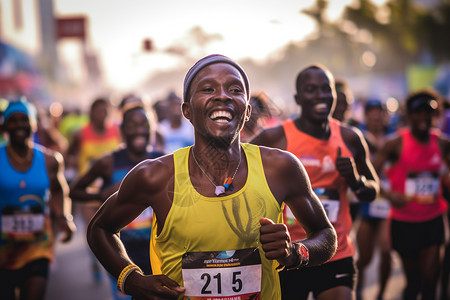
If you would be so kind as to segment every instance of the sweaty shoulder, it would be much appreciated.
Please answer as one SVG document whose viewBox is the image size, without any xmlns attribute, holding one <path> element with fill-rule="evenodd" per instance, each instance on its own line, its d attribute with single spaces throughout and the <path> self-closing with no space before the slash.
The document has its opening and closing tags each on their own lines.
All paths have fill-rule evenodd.
<svg viewBox="0 0 450 300">
<path fill-rule="evenodd" d="M 153 193 L 158 192 L 162 189 L 167 188 L 168 184 L 173 177 L 174 169 L 173 158 L 172 154 L 160 157 L 153 159 L 147 159 L 141 162 L 129 172 L 126 178 L 127 183 L 131 186 L 137 189 L 142 190 Z"/>
<path fill-rule="evenodd" d="M 286 138 L 282 124 L 278 126 L 270 128 L 264 130 L 255 137 L 251 142 L 252 144 L 269 147 L 281 149 L 286 149 Z"/>
<path fill-rule="evenodd" d="M 297 157 L 287 151 L 268 147 L 261 146 L 260 149 L 261 156 L 267 181 L 272 192 L 276 198 L 280 203 L 298 187 L 301 186 L 305 186 L 306 171 L 305 171 L 303 166 Z"/>
<path fill-rule="evenodd" d="M 362 133 L 358 128 L 344 124 L 341 123 L 340 125 L 341 135 L 344 141 L 350 143 L 354 143 L 359 141 L 363 138 L 363 134 Z"/>
<path fill-rule="evenodd" d="M 364 137 L 362 133 L 358 128 L 350 126 L 344 124 L 340 124 L 340 129 L 342 138 L 344 142 L 348 149 L 352 152 L 353 156 L 357 156 L 361 154 L 364 155 L 368 147 Z"/>
</svg>

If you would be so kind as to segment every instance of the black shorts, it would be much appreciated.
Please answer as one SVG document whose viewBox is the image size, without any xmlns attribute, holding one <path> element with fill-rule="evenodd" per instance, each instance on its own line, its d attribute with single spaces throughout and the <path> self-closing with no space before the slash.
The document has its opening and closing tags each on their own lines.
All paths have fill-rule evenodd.
<svg viewBox="0 0 450 300">
<path fill-rule="evenodd" d="M 391 236 L 393 249 L 398 252 L 401 257 L 406 258 L 413 258 L 418 257 L 421 250 L 433 245 L 443 245 L 445 237 L 445 232 L 443 220 L 443 215 L 425 222 L 406 222 L 395 220 L 391 220 Z"/>
<path fill-rule="evenodd" d="M 43 258 L 32 261 L 20 269 L 14 270 L 0 269 L 0 278 L 2 278 L 0 281 L 0 289 L 4 295 L 13 294 L 15 287 L 21 286 L 26 280 L 32 277 L 37 276 L 41 277 L 48 278 L 49 270 L 49 259 Z"/>
<path fill-rule="evenodd" d="M 307 299 L 310 292 L 312 292 L 315 298 L 322 292 L 338 286 L 346 286 L 352 289 L 355 287 L 356 281 L 356 270 L 353 259 L 352 257 L 342 259 L 326 263 L 322 265 L 310 267 L 304 267 L 297 270 L 282 270 L 280 273 L 279 271 L 282 295 L 282 300 L 291 300 Z"/>
</svg>

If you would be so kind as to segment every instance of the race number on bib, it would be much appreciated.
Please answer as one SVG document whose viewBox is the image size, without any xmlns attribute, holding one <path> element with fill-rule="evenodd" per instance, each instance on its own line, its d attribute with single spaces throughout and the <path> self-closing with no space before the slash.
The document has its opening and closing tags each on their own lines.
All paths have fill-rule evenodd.
<svg viewBox="0 0 450 300">
<path fill-rule="evenodd" d="M 182 262 L 182 273 L 184 284 L 186 290 L 184 299 L 197 300 L 229 300 L 260 299 L 261 283 L 261 259 L 257 248 L 244 249 L 228 251 L 196 252 L 188 252 L 183 255 Z"/>
<path fill-rule="evenodd" d="M 381 198 L 377 198 L 376 200 L 369 203 L 369 211 L 368 213 L 370 217 L 386 219 L 389 213 L 390 209 L 390 203 L 387 199 Z"/>
<path fill-rule="evenodd" d="M 45 222 L 45 217 L 40 206 L 37 206 L 35 209 L 24 211 L 19 208 L 11 207 L 4 207 L 2 211 L 1 220 L 2 235 L 7 235 L 9 240 L 22 241 L 26 241 L 33 240 L 37 236 L 41 234 L 44 230 Z"/>
<path fill-rule="evenodd" d="M 434 203 L 437 199 L 439 188 L 439 176 L 437 173 L 425 172 L 420 173 L 409 173 L 405 185 L 405 193 L 408 198 L 410 198 L 419 203 L 427 204 Z"/>
<path fill-rule="evenodd" d="M 323 188 L 314 188 L 314 191 L 319 198 L 323 206 L 328 218 L 332 223 L 337 221 L 340 205 L 339 196 L 339 192 L 336 190 L 327 189 Z"/>
</svg>

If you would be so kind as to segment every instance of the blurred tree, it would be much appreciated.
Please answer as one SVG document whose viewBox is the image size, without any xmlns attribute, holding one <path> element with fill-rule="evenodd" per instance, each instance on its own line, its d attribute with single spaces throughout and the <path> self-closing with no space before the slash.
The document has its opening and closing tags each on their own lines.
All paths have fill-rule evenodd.
<svg viewBox="0 0 450 300">
<path fill-rule="evenodd" d="M 450 41 L 447 36 L 450 29 L 450 4 L 448 0 L 443 1 L 435 7 L 428 7 L 422 6 L 415 1 L 407 0 L 388 0 L 384 6 L 378 7 L 369 0 L 359 0 L 357 6 L 347 6 L 343 18 L 353 23 L 357 28 L 369 30 L 373 37 L 372 49 L 381 59 L 373 70 L 386 71 L 404 70 L 406 66 L 412 63 L 439 63 L 450 59 Z"/>
</svg>

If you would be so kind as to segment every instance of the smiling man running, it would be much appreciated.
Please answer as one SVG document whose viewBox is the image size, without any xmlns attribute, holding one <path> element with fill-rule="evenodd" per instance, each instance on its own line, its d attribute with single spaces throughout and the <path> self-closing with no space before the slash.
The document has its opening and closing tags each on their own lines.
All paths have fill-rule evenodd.
<svg viewBox="0 0 450 300">
<path fill-rule="evenodd" d="M 188 72 L 185 78 L 182 111 L 184 116 L 192 123 L 195 130 L 195 144 L 165 156 L 140 163 L 125 178 L 118 192 L 108 199 L 93 218 L 88 229 L 88 241 L 94 253 L 109 272 L 118 279 L 118 288 L 138 299 L 203 299 L 212 297 L 216 299 L 245 298 L 271 300 L 281 299 L 277 267 L 281 264 L 290 268 L 320 264 L 331 258 L 336 249 L 336 235 L 317 196 L 313 193 L 305 170 L 296 157 L 284 151 L 240 143 L 239 134 L 251 112 L 249 84 L 246 73 L 236 62 L 222 55 L 210 55 L 198 61 Z M 143 275 L 129 258 L 119 238 L 117 233 L 148 206 L 152 207 L 155 213 L 151 249 L 153 275 Z M 308 238 L 299 243 L 292 243 L 285 224 L 280 224 L 282 211 L 285 203 L 290 206 L 300 223 L 307 229 Z"/>
</svg>

